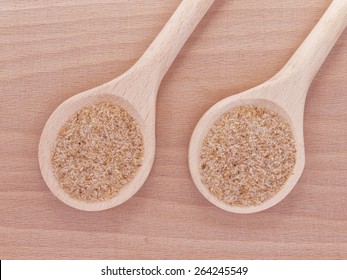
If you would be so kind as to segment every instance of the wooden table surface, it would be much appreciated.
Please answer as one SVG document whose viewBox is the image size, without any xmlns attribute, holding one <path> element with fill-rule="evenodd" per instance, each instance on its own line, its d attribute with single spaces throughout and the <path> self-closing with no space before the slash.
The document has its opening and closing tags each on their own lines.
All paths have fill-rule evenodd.
<svg viewBox="0 0 347 280">
<path fill-rule="evenodd" d="M 38 142 L 43 126 L 52 112 L 61 102 L 77 93 L 104 83 L 126 71 L 139 57 L 158 33 L 179 4 L 181 0 L 80 0 L 70 1 L 1 0 L 0 8 L 0 259 L 202 259 L 347 259 L 347 32 L 343 33 L 313 82 L 307 100 L 305 114 L 306 168 L 298 184 L 286 199 L 274 207 L 261 213 L 246 215 L 228 213 L 210 204 L 197 190 L 190 177 L 187 161 L 187 149 L 192 131 L 202 114 L 217 101 L 262 83 L 273 75 L 283 66 L 326 10 L 332 0 L 261 0 L 217 0 L 184 47 L 164 79 L 159 91 L 157 106 L 157 149 L 155 162 L 151 173 L 145 184 L 133 198 L 118 207 L 103 212 L 84 212 L 68 207 L 52 195 L 41 177 L 37 157 Z"/>
</svg>

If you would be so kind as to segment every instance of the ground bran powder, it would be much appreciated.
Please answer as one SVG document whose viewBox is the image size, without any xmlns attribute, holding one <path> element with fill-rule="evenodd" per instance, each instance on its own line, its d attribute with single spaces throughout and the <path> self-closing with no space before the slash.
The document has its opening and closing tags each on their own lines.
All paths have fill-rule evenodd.
<svg viewBox="0 0 347 280">
<path fill-rule="evenodd" d="M 94 105 L 87 106 L 76 113 L 71 117 L 59 131 L 51 158 L 51 161 L 55 176 L 63 189 L 73 198 L 89 202 L 102 201 L 110 199 L 116 196 L 122 188 L 133 179 L 138 169 L 142 165 L 143 149 L 143 138 L 138 125 L 134 118 L 129 115 L 127 111 L 111 103 L 104 102 Z"/>
<path fill-rule="evenodd" d="M 282 187 L 293 172 L 296 156 L 295 143 L 290 125 L 278 114 L 264 108 L 251 105 L 234 108 L 220 117 L 213 125 L 204 139 L 200 155 L 200 170 L 203 183 L 215 197 L 229 205 L 245 207 L 259 205 L 275 195 Z"/>
</svg>

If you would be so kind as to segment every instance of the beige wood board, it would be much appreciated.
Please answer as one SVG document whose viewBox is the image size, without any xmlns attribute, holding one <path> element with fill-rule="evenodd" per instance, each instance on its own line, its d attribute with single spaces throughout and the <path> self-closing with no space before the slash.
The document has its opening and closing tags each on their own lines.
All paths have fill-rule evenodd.
<svg viewBox="0 0 347 280">
<path fill-rule="evenodd" d="M 39 138 L 43 127 L 53 110 L 62 102 L 75 94 L 104 83 L 120 75 L 134 63 L 149 45 L 181 1 L 67 0 L 38 1 L 3 0 L 0 6 L 0 259 L 193 259 L 347 259 L 347 31 L 343 33 L 313 82 L 308 94 L 305 110 L 305 129 L 306 168 L 298 184 L 285 200 L 266 211 L 248 215 L 239 215 L 226 212 L 210 204 L 198 191 L 191 180 L 188 167 L 188 146 L 192 131 L 203 113 L 217 101 L 257 85 L 272 77 L 288 60 L 322 15 L 331 2 L 330 0 L 284 0 L 279 2 L 274 0 L 217 0 L 186 44 L 164 79 L 158 93 L 156 130 L 157 146 L 154 166 L 144 186 L 128 202 L 109 210 L 98 212 L 84 212 L 71 208 L 60 201 L 51 193 L 41 177 L 37 156 Z"/>
</svg>

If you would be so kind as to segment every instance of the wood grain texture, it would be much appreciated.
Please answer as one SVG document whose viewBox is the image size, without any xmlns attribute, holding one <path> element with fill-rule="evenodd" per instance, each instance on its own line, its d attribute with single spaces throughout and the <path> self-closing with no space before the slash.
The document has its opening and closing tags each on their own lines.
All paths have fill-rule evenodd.
<svg viewBox="0 0 347 280">
<path fill-rule="evenodd" d="M 209 203 L 196 189 L 190 177 L 188 167 L 188 144 L 192 131 L 202 114 L 217 101 L 252 87 L 270 78 L 284 65 L 330 4 L 331 0 L 282 0 L 244 1 L 220 0 L 216 2 L 188 41 L 165 77 L 159 91 L 157 106 L 157 150 L 153 169 L 145 184 L 135 196 L 120 206 L 103 212 L 84 212 L 68 207 L 53 196 L 41 178 L 37 157 L 38 142 L 43 126 L 52 112 L 61 102 L 75 94 L 104 83 L 126 71 L 139 57 L 158 33 L 179 4 L 179 0 L 172 1 L 78 0 L 72 2 L 67 0 L 35 1 L 3 0 L 0 8 L 0 259 L 133 259 L 191 259 L 249 259 L 343 259 L 347 258 L 347 113 L 347 32 L 343 33 L 316 77 L 309 91 L 305 111 L 305 129 L 306 167 L 298 184 L 285 200 L 267 211 L 249 215 L 232 214 L 221 210 Z"/>
</svg>

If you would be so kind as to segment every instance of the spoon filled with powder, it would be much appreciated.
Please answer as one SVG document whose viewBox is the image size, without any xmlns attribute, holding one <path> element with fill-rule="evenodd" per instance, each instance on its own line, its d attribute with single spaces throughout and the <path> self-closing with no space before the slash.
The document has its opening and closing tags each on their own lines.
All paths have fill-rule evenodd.
<svg viewBox="0 0 347 280">
<path fill-rule="evenodd" d="M 157 92 L 162 79 L 182 47 L 188 38 L 215 0 L 183 0 L 181 4 L 160 33 L 139 60 L 129 70 L 119 77 L 107 83 L 76 95 L 63 102 L 52 114 L 48 120 L 43 130 L 40 141 L 38 154 L 41 172 L 46 183 L 55 196 L 68 205 L 81 210 L 92 211 L 104 210 L 118 205 L 126 201 L 138 191 L 145 181 L 151 169 L 154 160 L 155 150 L 155 111 Z"/>
<path fill-rule="evenodd" d="M 303 172 L 305 161 L 303 127 L 304 108 L 305 100 L 310 84 L 335 43 L 347 25 L 347 0 L 334 0 L 313 30 L 285 66 L 272 78 L 259 86 L 224 99 L 213 106 L 205 113 L 198 123 L 192 135 L 189 148 L 189 166 L 193 181 L 205 198 L 215 205 L 227 211 L 238 213 L 251 213 L 261 211 L 273 206 L 286 197 L 296 184 Z"/>
</svg>

